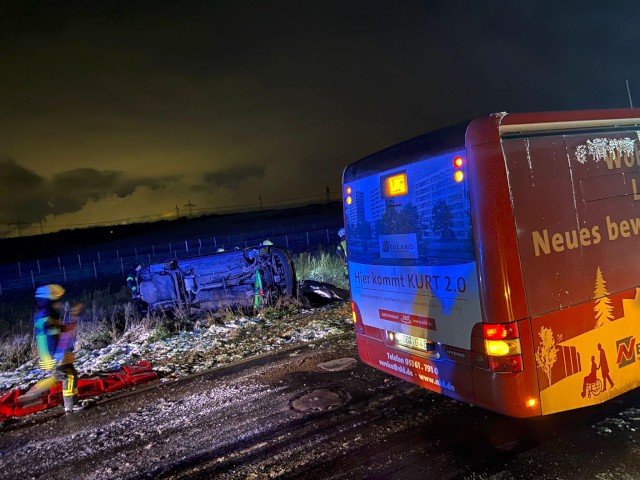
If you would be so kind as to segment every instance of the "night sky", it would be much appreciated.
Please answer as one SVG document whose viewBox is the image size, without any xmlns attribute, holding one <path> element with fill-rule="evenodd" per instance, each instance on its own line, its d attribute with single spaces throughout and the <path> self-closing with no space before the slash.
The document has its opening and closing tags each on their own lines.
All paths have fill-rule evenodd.
<svg viewBox="0 0 640 480">
<path fill-rule="evenodd" d="M 176 204 L 185 214 L 188 200 L 196 205 L 194 212 L 226 212 L 232 207 L 257 210 L 261 198 L 265 209 L 296 202 L 323 202 L 328 186 L 333 199 L 339 198 L 341 173 L 348 163 L 390 145 L 437 128 L 498 111 L 510 112 L 629 107 L 625 79 L 629 80 L 633 98 L 640 106 L 640 5 L 636 2 L 571 2 L 518 0 L 501 2 L 407 1 L 221 1 L 0 0 L 0 236 L 14 236 L 17 221 L 38 225 L 31 233 L 45 232 L 93 223 L 161 215 L 176 216 Z"/>
</svg>

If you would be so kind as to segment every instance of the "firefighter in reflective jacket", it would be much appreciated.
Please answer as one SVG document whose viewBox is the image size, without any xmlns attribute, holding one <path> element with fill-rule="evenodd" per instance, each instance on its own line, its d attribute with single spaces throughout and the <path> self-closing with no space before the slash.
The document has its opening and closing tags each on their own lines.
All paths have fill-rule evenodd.
<svg viewBox="0 0 640 480">
<path fill-rule="evenodd" d="M 345 232 L 344 228 L 341 228 L 338 233 L 339 239 L 340 237 L 340 242 L 336 249 L 338 256 L 342 259 L 344 263 L 343 267 L 343 271 L 344 277 L 348 279 L 349 275 L 348 275 L 347 252 L 345 236 Z"/>
<path fill-rule="evenodd" d="M 65 324 L 61 318 L 61 300 L 65 290 L 59 285 L 47 285 L 37 288 L 35 295 L 37 307 L 37 311 L 34 317 L 34 335 L 39 357 L 39 365 L 40 369 L 52 372 L 51 376 L 35 384 L 24 396 L 19 398 L 22 404 L 27 404 L 36 400 L 58 382 L 62 381 L 64 409 L 66 413 L 75 413 L 83 408 L 75 403 L 75 398 L 77 394 L 77 380 L 78 374 L 73 364 L 75 357 L 73 353 L 76 322 L 83 305 L 75 305 L 71 310 L 70 321 Z"/>
<path fill-rule="evenodd" d="M 133 298 L 139 298 L 140 296 L 138 280 L 138 275 L 141 269 L 141 264 L 136 264 L 132 269 L 131 273 L 128 276 L 126 280 L 127 281 L 127 285 L 132 294 Z"/>
</svg>

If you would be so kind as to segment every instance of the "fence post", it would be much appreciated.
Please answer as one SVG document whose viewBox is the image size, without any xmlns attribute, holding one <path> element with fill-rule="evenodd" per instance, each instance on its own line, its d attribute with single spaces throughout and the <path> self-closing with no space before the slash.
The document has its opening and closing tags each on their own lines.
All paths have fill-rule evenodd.
<svg viewBox="0 0 640 480">
<path fill-rule="evenodd" d="M 217 241 L 215 236 L 214 239 L 214 247 L 217 248 Z"/>
<path fill-rule="evenodd" d="M 308 249 L 310 248 L 309 233 L 307 230 L 306 234 Z"/>
<path fill-rule="evenodd" d="M 288 250 L 289 247 L 289 242 L 288 235 L 285 236 L 286 242 L 286 246 Z"/>
<path fill-rule="evenodd" d="M 94 275 L 95 279 L 97 279 L 97 274 L 96 263 L 97 262 L 93 261 Z"/>
<path fill-rule="evenodd" d="M 329 229 L 326 230 L 327 238 L 327 243 L 330 244 L 329 231 Z"/>
<path fill-rule="evenodd" d="M 58 257 L 59 272 L 60 271 L 62 271 L 62 269 L 60 257 Z"/>
<path fill-rule="evenodd" d="M 62 270 L 65 284 L 67 283 L 66 270 L 64 266 L 63 265 Z"/>
<path fill-rule="evenodd" d="M 35 289 L 35 284 L 34 279 L 33 270 L 31 270 L 31 276 L 32 284 L 32 288 Z"/>
<path fill-rule="evenodd" d="M 188 247 L 188 240 L 185 240 L 185 251 L 187 254 L 189 250 Z"/>
<path fill-rule="evenodd" d="M 81 259 L 80 254 L 76 255 L 78 256 L 79 267 L 82 268 Z"/>
<path fill-rule="evenodd" d="M 18 262 L 18 267 L 20 279 L 22 276 L 21 267 L 20 262 Z"/>
<path fill-rule="evenodd" d="M 37 260 L 38 273 L 41 274 L 41 269 L 39 260 Z"/>
<path fill-rule="evenodd" d="M 172 247 L 170 242 L 169 244 L 169 251 L 170 255 L 172 251 Z"/>
<path fill-rule="evenodd" d="M 120 259 L 121 267 L 122 274 L 124 277 L 124 270 L 123 261 L 121 257 Z"/>
</svg>

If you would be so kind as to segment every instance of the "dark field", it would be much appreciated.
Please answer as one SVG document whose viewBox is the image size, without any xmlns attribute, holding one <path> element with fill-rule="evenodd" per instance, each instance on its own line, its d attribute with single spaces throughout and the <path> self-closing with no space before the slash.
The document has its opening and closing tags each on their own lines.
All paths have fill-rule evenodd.
<svg viewBox="0 0 640 480">
<path fill-rule="evenodd" d="M 0 304 L 30 303 L 34 288 L 41 284 L 56 283 L 64 285 L 70 296 L 101 288 L 108 288 L 114 291 L 120 290 L 130 269 L 137 263 L 144 264 L 213 253 L 220 247 L 227 249 L 242 248 L 258 244 L 267 239 L 294 254 L 324 248 L 333 251 L 338 243 L 337 231 L 343 225 L 342 204 L 336 202 L 323 205 L 318 205 L 282 210 L 272 210 L 239 214 L 218 215 L 145 224 L 123 225 L 61 232 L 39 236 L 0 240 Z"/>
</svg>

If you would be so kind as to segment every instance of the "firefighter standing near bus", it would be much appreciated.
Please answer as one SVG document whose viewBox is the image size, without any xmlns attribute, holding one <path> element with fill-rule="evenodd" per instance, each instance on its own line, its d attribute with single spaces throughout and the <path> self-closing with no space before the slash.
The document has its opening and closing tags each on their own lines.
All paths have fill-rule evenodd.
<svg viewBox="0 0 640 480">
<path fill-rule="evenodd" d="M 42 394 L 47 391 L 59 381 L 62 382 L 63 401 L 65 413 L 73 413 L 83 410 L 81 406 L 75 404 L 77 393 L 77 382 L 78 374 L 74 366 L 75 357 L 73 353 L 76 326 L 78 317 L 83 305 L 75 305 L 71 308 L 69 321 L 65 323 L 61 317 L 62 299 L 65 292 L 64 288 L 59 285 L 52 284 L 37 288 L 35 295 L 37 309 L 34 319 L 34 336 L 38 352 L 40 369 L 52 372 L 51 376 L 38 382 L 23 396 L 18 399 L 23 405 L 39 401 Z"/>
<path fill-rule="evenodd" d="M 345 234 L 345 230 L 346 229 L 342 228 L 338 231 L 338 235 L 340 239 L 340 243 L 338 245 L 336 249 L 338 256 L 342 259 L 344 263 L 343 268 L 343 273 L 347 280 L 349 276 L 348 273 L 347 252 Z"/>
</svg>

